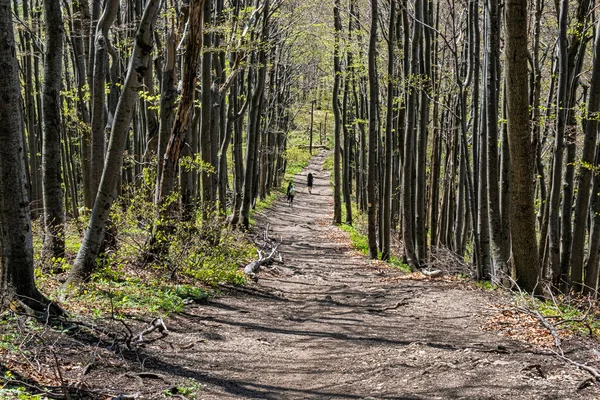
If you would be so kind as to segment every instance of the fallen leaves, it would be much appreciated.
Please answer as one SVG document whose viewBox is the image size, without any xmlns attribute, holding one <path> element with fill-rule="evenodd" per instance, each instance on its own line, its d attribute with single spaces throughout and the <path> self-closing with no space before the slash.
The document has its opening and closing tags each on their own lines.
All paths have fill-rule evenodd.
<svg viewBox="0 0 600 400">
<path fill-rule="evenodd" d="M 514 309 L 508 308 L 504 305 L 495 305 L 491 307 L 493 312 L 481 330 L 492 332 L 496 332 L 513 339 L 525 342 L 538 347 L 547 348 L 554 348 L 554 338 L 550 332 L 544 327 L 536 317 L 527 313 Z M 561 337 L 568 337 L 572 334 L 565 330 L 559 330 Z"/>
</svg>

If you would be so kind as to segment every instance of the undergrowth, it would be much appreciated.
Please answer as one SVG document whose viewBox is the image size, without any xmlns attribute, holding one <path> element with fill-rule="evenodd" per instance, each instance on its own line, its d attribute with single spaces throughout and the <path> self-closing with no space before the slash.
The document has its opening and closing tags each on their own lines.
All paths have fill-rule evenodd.
<svg viewBox="0 0 600 400">
<path fill-rule="evenodd" d="M 111 214 L 111 226 L 106 234 L 112 236 L 111 243 L 97 259 L 98 269 L 89 282 L 77 288 L 77 296 L 71 296 L 64 306 L 69 312 L 97 317 L 108 315 L 151 314 L 165 314 L 181 311 L 185 301 L 202 299 L 214 292 L 219 284 L 245 284 L 245 276 L 240 268 L 255 256 L 255 250 L 243 233 L 227 228 L 220 216 L 212 215 L 204 221 L 199 213 L 186 221 L 176 218 L 157 221 L 168 228 L 156 236 L 162 252 L 154 260 L 146 261 L 147 244 L 156 223 L 153 199 L 155 177 L 145 171 L 143 183 L 132 192 L 116 201 Z M 81 220 L 74 220 L 67 225 L 65 237 L 67 245 L 65 258 L 46 260 L 36 259 L 36 281 L 41 290 L 55 300 L 62 296 L 60 286 L 69 270 L 78 250 L 84 226 Z M 41 246 L 41 232 L 38 224 L 35 245 L 37 255 Z"/>
<path fill-rule="evenodd" d="M 552 325 L 557 329 L 561 330 L 569 335 L 573 334 L 598 339 L 600 338 L 600 305 L 597 300 L 588 297 L 569 294 L 551 295 L 550 298 L 542 299 L 521 294 L 516 301 L 517 306 L 525 310 L 536 311 Z"/>
</svg>

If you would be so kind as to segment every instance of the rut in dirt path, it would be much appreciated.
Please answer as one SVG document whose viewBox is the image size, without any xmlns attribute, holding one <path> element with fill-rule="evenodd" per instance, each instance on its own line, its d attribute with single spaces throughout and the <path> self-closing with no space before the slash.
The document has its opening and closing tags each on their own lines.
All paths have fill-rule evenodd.
<svg viewBox="0 0 600 400">
<path fill-rule="evenodd" d="M 296 195 L 293 209 L 282 198 L 257 218 L 260 227 L 269 224 L 271 237 L 281 238 L 284 264 L 260 270 L 258 284 L 230 292 L 204 304 L 192 305 L 182 314 L 170 319 L 172 341 L 195 343 L 189 350 L 162 349 L 149 367 L 181 377 L 192 378 L 206 385 L 199 398 L 204 399 L 247 398 L 268 399 L 537 399 L 587 398 L 598 393 L 592 388 L 579 393 L 574 390 L 584 374 L 559 362 L 551 356 L 538 354 L 526 346 L 481 330 L 482 316 L 486 313 L 490 294 L 465 288 L 454 282 L 431 282 L 400 280 L 401 272 L 369 261 L 351 249 L 347 235 L 331 224 L 332 199 L 329 174 L 322 169 L 325 154 L 312 158 L 309 167 L 296 177 Z M 313 195 L 306 192 L 306 175 L 310 171 L 315 177 Z"/>
</svg>

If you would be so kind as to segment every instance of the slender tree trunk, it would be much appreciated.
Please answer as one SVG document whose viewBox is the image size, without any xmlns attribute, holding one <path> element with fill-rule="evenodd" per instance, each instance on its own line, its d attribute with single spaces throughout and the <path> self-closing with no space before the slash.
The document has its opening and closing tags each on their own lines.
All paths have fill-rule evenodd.
<svg viewBox="0 0 600 400">
<path fill-rule="evenodd" d="M 395 58 L 394 54 L 395 44 L 395 34 L 396 4 L 395 0 L 390 0 L 390 6 L 388 36 L 388 66 L 387 75 L 388 83 L 387 92 L 388 90 L 385 144 L 385 167 L 383 185 L 383 214 L 382 259 L 387 261 L 390 257 L 391 216 L 392 176 L 392 148 L 394 143 L 393 134 L 394 97 L 395 91 L 394 81 L 395 77 L 394 64 Z"/>
<path fill-rule="evenodd" d="M 528 102 L 527 65 L 527 47 L 522 45 L 527 42 L 527 0 L 508 0 L 506 14 L 506 62 L 508 135 L 510 151 L 511 189 L 511 201 L 510 214 L 513 258 L 516 274 L 516 282 L 523 289 L 529 292 L 540 291 L 538 284 L 540 264 L 538 256 L 535 223 L 533 183 L 533 163 L 529 122 Z"/>
<path fill-rule="evenodd" d="M 339 0 L 335 0 L 334 5 L 334 17 L 335 35 L 334 54 L 333 58 L 334 68 L 334 82 L 332 99 L 332 103 L 334 118 L 334 214 L 333 221 L 336 225 L 341 223 L 341 202 L 340 193 L 341 189 L 340 152 L 341 120 L 339 100 L 339 93 L 341 74 L 340 58 L 341 36 L 342 27 L 339 6 L 340 8 Z"/>
<path fill-rule="evenodd" d="M 600 112 L 600 18 L 597 24 L 593 51 L 592 72 L 585 125 L 585 135 L 581 159 L 575 205 L 573 229 L 573 237 L 571 253 L 571 264 L 573 271 L 582 271 L 585 244 L 586 222 L 588 220 L 590 200 L 590 189 L 593 172 L 592 167 L 594 163 L 594 150 L 597 146 L 598 126 L 598 119 Z M 590 237 L 590 250 L 588 254 L 588 260 L 592 260 L 592 264 L 586 264 L 584 293 L 589 294 L 595 293 L 597 284 L 598 272 L 597 260 L 597 250 L 592 254 L 594 237 Z M 591 192 L 594 198 L 598 197 L 598 192 Z M 593 219 L 597 220 L 595 214 Z"/>
<path fill-rule="evenodd" d="M 487 32 L 487 42 L 488 54 L 486 59 L 485 100 L 485 119 L 487 135 L 486 142 L 488 148 L 481 152 L 486 152 L 487 162 L 487 182 L 489 218 L 489 226 L 491 237 L 491 244 L 490 248 L 493 265 L 492 272 L 492 279 L 498 281 L 509 276 L 508 261 L 510 257 L 510 244 L 504 240 L 505 236 L 502 232 L 500 198 L 500 182 L 498 150 L 498 110 L 499 106 L 498 93 L 498 82 L 500 78 L 500 72 L 498 71 L 500 38 L 499 15 L 498 0 L 487 0 L 488 5 L 486 14 Z"/>
<path fill-rule="evenodd" d="M 343 199 L 345 207 L 345 223 L 352 226 L 352 212 L 351 189 L 352 181 L 350 163 L 351 146 L 350 133 L 350 127 L 351 125 L 348 120 L 349 116 L 348 97 L 349 99 L 349 83 L 350 75 L 346 74 L 344 85 L 343 103 L 342 110 L 343 151 L 342 186 Z M 348 52 L 348 56 L 351 61 L 350 56 Z"/>
<path fill-rule="evenodd" d="M 254 72 L 256 75 L 256 80 L 253 92 L 250 89 L 253 82 L 252 74 L 249 74 L 248 81 L 248 90 L 252 95 L 248 119 L 247 145 L 246 148 L 246 169 L 245 174 L 242 204 L 240 211 L 238 223 L 247 230 L 249 226 L 249 211 L 255 198 L 256 186 L 255 179 L 258 178 L 256 160 L 258 149 L 260 119 L 262 112 L 266 74 L 266 53 L 264 46 L 259 50 L 258 59 L 258 69 Z M 270 0 L 265 0 L 263 11 L 263 15 L 262 40 L 267 41 L 268 37 L 268 24 L 270 9 Z"/>
<path fill-rule="evenodd" d="M 415 88 L 408 88 L 407 112 L 406 119 L 404 150 L 404 162 L 402 174 L 403 199 L 402 228 L 405 256 L 407 262 L 412 270 L 416 270 L 419 266 L 419 261 L 415 252 L 414 237 L 414 208 L 415 202 L 413 180 L 415 160 L 415 134 L 417 103 L 417 94 Z M 421 29 L 415 25 L 411 41 L 409 59 L 410 57 L 409 66 L 410 76 L 415 77 L 419 72 L 419 49 L 421 37 Z M 417 20 L 422 20 L 422 8 L 421 4 L 422 0 L 416 0 L 415 5 L 415 16 Z M 460 236 L 459 231 L 455 235 Z M 408 12 L 405 8 L 403 12 Z"/>
<path fill-rule="evenodd" d="M 0 258 L 0 289 L 4 293 L 11 295 L 29 307 L 39 311 L 44 311 L 50 303 L 36 288 L 34 277 L 33 254 L 33 243 L 24 159 L 24 151 L 20 85 L 12 20 L 13 16 L 9 0 L 0 0 L 0 31 L 3 38 L 0 42 L 0 65 L 4 66 L 0 79 L 0 118 L 2 125 L 0 132 L 0 187 Z M 61 313 L 58 307 L 54 306 L 49 310 L 57 314 Z"/>
<path fill-rule="evenodd" d="M 560 242 L 559 221 L 560 201 L 561 181 L 563 166 L 563 158 L 564 136 L 567 112 L 566 108 L 568 71 L 567 70 L 567 36 L 568 0 L 562 0 L 560 8 L 559 23 L 559 72 L 557 100 L 557 117 L 553 159 L 551 178 L 551 190 L 549 202 L 549 226 L 548 230 L 549 242 L 549 264 L 554 285 L 558 286 L 560 282 Z"/>
<path fill-rule="evenodd" d="M 105 151 L 105 130 L 107 121 L 106 118 L 106 96 L 105 89 L 108 48 L 110 46 L 109 31 L 117 16 L 119 5 L 119 0 L 107 0 L 103 13 L 98 23 L 95 38 L 95 51 L 93 69 L 92 112 L 92 117 L 91 121 L 92 125 L 91 166 L 91 191 L 92 197 L 96 196 L 104 165 Z"/>
<path fill-rule="evenodd" d="M 63 257 L 65 248 L 64 231 L 64 218 L 62 184 L 61 167 L 61 111 L 60 97 L 62 70 L 64 25 L 59 0 L 44 0 L 44 6 L 47 42 L 44 64 L 44 84 L 42 90 L 43 101 L 42 105 L 43 125 L 42 170 L 42 178 L 44 209 L 44 223 L 45 227 L 43 252 L 48 256 L 59 258 Z"/>
<path fill-rule="evenodd" d="M 424 264 L 427 260 L 427 209 L 426 205 L 427 195 L 427 160 L 429 156 L 427 152 L 429 116 L 429 98 L 432 86 L 431 77 L 431 30 L 419 23 L 415 28 L 422 29 L 423 42 L 421 46 L 419 61 L 421 74 L 420 78 L 423 82 L 423 86 L 420 91 L 419 109 L 420 113 L 420 118 L 418 127 L 416 167 L 415 206 L 415 244 L 417 256 L 420 264 Z M 421 0 L 421 15 L 426 24 L 430 26 L 428 7 L 428 0 Z"/>
<path fill-rule="evenodd" d="M 177 97 L 177 90 L 175 86 L 175 66 L 176 60 L 175 37 L 174 33 L 170 31 L 165 42 L 165 57 L 162 75 L 159 131 L 157 147 L 157 178 L 155 196 L 155 205 L 159 206 L 160 179 L 162 175 L 164 158 L 171 130 L 173 126 L 173 121 L 175 106 L 175 101 Z"/>
<path fill-rule="evenodd" d="M 368 216 L 368 237 L 369 257 L 373 259 L 378 259 L 377 236 L 377 170 L 378 166 L 377 159 L 377 151 L 379 146 L 378 139 L 378 113 L 379 103 L 376 60 L 377 58 L 377 35 L 378 13 L 378 0 L 371 0 L 371 25 L 369 39 L 368 62 L 369 92 L 369 123 L 368 146 L 368 174 L 367 178 Z"/>
<path fill-rule="evenodd" d="M 175 119 L 164 156 L 158 199 L 158 204 L 163 204 L 173 191 L 179 159 L 185 142 L 185 137 L 190 129 L 194 110 L 195 89 L 197 78 L 198 62 L 202 45 L 204 0 L 191 1 L 188 23 L 188 36 L 186 44 L 186 50 L 184 58 L 180 99 Z"/>
</svg>

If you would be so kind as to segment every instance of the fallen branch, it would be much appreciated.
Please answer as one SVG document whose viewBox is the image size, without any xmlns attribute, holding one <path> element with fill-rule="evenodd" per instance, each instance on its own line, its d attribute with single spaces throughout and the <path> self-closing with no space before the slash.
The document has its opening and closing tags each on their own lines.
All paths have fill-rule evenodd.
<svg viewBox="0 0 600 400">
<path fill-rule="evenodd" d="M 257 279 L 256 274 L 262 265 L 270 264 L 276 261 L 280 263 L 284 262 L 283 261 L 280 253 L 277 252 L 278 247 L 281 245 L 281 240 L 275 244 L 269 237 L 269 233 L 270 223 L 268 223 L 263 234 L 263 243 L 262 248 L 257 250 L 258 255 L 258 259 L 246 265 L 244 269 L 244 273 L 249 276 L 256 281 Z M 264 249 L 271 247 L 271 251 L 269 256 L 265 257 Z M 275 261 L 273 257 L 278 257 Z"/>
<path fill-rule="evenodd" d="M 585 371 L 589 372 L 596 381 L 600 381 L 600 372 L 596 369 L 587 365 L 579 363 L 567 357 L 562 354 L 562 349 L 560 349 L 561 353 L 554 351 L 552 351 L 556 356 L 581 369 Z"/>
<path fill-rule="evenodd" d="M 421 272 L 426 276 L 430 278 L 434 278 L 439 277 L 443 275 L 443 271 L 439 270 L 422 270 Z"/>
<path fill-rule="evenodd" d="M 144 335 L 148 334 L 156 330 L 158 330 L 162 335 L 162 337 L 167 336 L 168 330 L 161 317 L 155 319 L 151 322 L 150 326 L 145 329 L 139 333 L 138 338 L 131 343 L 135 346 L 145 342 Z"/>
<path fill-rule="evenodd" d="M 533 311 L 525 309 L 524 310 L 528 313 L 536 317 L 546 329 L 550 332 L 553 337 L 555 342 L 555 346 L 562 351 L 561 346 L 561 340 L 559 335 L 554 326 L 547 321 L 539 312 L 538 310 L 533 310 Z"/>
<path fill-rule="evenodd" d="M 329 150 L 329 146 L 325 145 L 313 145 L 312 148 L 315 149 L 322 149 Z M 310 145 L 303 144 L 299 144 L 297 148 L 306 149 L 310 148 Z"/>
<path fill-rule="evenodd" d="M 600 371 L 593 367 L 575 361 L 565 356 L 561 344 L 561 340 L 556 328 L 561 322 L 560 320 L 557 324 L 553 325 L 547 321 L 547 320 L 539 311 L 535 306 L 535 300 L 532 294 L 531 302 L 533 310 L 524 307 L 518 309 L 536 317 L 546 329 L 550 332 L 554 339 L 556 350 L 549 349 L 555 356 L 582 370 L 586 371 L 591 374 L 593 378 L 596 382 L 600 382 Z M 589 380 L 585 380 L 578 386 L 577 390 L 584 389 L 588 383 L 589 385 Z M 519 291 L 521 298 L 525 300 L 525 297 L 523 292 L 517 284 L 513 281 Z M 552 295 L 553 300 L 558 309 L 556 301 Z M 548 292 L 551 293 L 551 291 L 548 287 Z M 586 317 L 589 310 L 585 315 Z"/>
<path fill-rule="evenodd" d="M 264 253 L 258 249 L 259 259 L 252 262 L 247 265 L 244 269 L 244 273 L 247 275 L 255 274 L 259 270 L 262 265 L 272 262 L 277 250 L 281 243 L 278 243 L 272 250 L 268 257 L 264 257 Z"/>
</svg>

